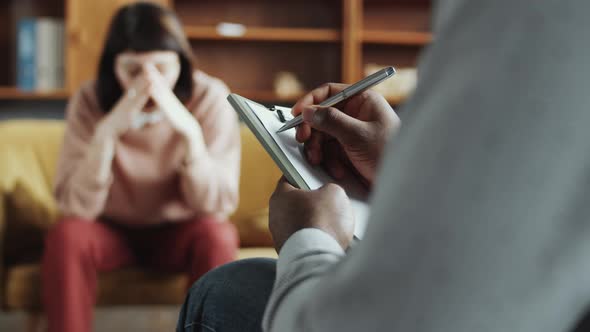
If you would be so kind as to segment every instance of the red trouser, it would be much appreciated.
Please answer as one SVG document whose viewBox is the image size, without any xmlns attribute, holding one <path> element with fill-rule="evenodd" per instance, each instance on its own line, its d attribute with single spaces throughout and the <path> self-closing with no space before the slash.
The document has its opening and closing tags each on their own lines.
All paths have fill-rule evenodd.
<svg viewBox="0 0 590 332">
<path fill-rule="evenodd" d="M 202 219 L 191 222 L 173 223 L 158 226 L 135 229 L 117 226 L 101 222 L 94 222 L 77 219 L 67 219 L 58 223 L 47 235 L 42 266 L 42 299 L 48 319 L 48 332 L 80 332 L 91 331 L 97 284 L 97 272 L 104 272 L 131 265 L 138 265 L 169 272 L 186 272 L 190 277 L 190 284 L 211 269 L 235 259 L 238 247 L 238 236 L 234 225 L 228 222 L 219 222 L 209 219 Z"/>
</svg>

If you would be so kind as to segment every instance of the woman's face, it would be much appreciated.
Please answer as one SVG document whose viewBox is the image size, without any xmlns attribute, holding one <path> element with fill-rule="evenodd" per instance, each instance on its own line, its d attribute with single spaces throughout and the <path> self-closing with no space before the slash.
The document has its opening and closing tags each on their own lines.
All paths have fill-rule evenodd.
<svg viewBox="0 0 590 332">
<path fill-rule="evenodd" d="M 115 62 L 115 74 L 122 88 L 125 90 L 129 89 L 134 80 L 142 76 L 147 79 L 145 72 L 146 66 L 151 65 L 155 67 L 160 73 L 171 89 L 175 86 L 180 74 L 180 62 L 178 54 L 173 51 L 161 51 L 139 52 L 126 51 L 117 56 Z"/>
</svg>

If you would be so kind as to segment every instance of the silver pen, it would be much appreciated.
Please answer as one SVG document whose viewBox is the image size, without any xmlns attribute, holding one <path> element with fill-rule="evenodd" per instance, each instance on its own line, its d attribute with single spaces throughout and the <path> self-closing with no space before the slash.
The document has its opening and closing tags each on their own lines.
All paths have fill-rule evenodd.
<svg viewBox="0 0 590 332">
<path fill-rule="evenodd" d="M 341 102 L 378 84 L 391 77 L 396 73 L 394 67 L 386 67 L 373 74 L 346 88 L 344 90 L 320 103 L 319 106 L 324 107 L 331 107 Z M 301 114 L 285 123 L 277 132 L 278 133 L 285 131 L 299 125 L 303 122 L 303 118 Z"/>
</svg>

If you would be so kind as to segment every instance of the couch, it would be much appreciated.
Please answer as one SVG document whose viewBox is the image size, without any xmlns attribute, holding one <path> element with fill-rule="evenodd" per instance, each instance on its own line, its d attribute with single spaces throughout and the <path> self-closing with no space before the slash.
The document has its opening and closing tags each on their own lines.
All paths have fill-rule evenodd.
<svg viewBox="0 0 590 332">
<path fill-rule="evenodd" d="M 57 120 L 10 120 L 0 122 L 0 305 L 3 311 L 15 310 L 33 313 L 41 311 L 39 265 L 43 249 L 43 240 L 47 230 L 60 218 L 52 193 L 52 184 L 57 158 L 65 127 L 64 122 Z M 277 257 L 272 247 L 267 225 L 268 213 L 268 200 L 281 173 L 246 127 L 241 126 L 242 153 L 239 208 L 230 219 L 238 228 L 241 244 L 238 258 L 257 257 Z M 177 274 L 159 273 L 134 267 L 119 270 L 99 275 L 98 306 L 131 305 L 176 305 L 182 303 L 186 292 L 187 281 L 185 275 Z"/>
</svg>

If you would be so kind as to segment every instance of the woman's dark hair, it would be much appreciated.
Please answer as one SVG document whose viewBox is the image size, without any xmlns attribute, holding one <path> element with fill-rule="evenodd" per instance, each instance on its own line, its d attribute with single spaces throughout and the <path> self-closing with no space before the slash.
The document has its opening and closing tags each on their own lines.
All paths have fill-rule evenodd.
<svg viewBox="0 0 590 332">
<path fill-rule="evenodd" d="M 96 91 L 100 105 L 104 112 L 109 112 L 121 96 L 123 92 L 115 73 L 115 60 L 118 55 L 126 51 L 142 52 L 157 51 L 175 51 L 179 56 L 181 68 L 178 80 L 173 90 L 178 99 L 185 104 L 191 98 L 193 91 L 193 56 L 190 45 L 183 31 L 180 21 L 171 10 L 151 3 L 139 2 L 122 7 L 112 19 L 103 51 L 99 63 Z"/>
</svg>

